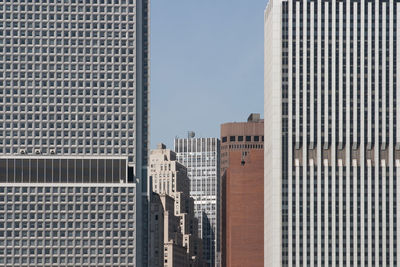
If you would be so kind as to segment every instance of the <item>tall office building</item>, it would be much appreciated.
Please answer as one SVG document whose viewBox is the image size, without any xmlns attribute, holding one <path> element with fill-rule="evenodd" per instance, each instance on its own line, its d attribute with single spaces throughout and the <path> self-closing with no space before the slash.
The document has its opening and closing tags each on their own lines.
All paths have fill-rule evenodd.
<svg viewBox="0 0 400 267">
<path fill-rule="evenodd" d="M 259 266 L 263 264 L 263 239 L 261 235 L 264 227 L 263 218 L 263 209 L 264 159 L 263 155 L 264 143 L 264 120 L 260 118 L 260 114 L 252 113 L 248 118 L 247 122 L 232 122 L 221 124 L 221 203 L 220 207 L 221 213 L 221 244 L 222 266 Z"/>
<path fill-rule="evenodd" d="M 39 155 L 46 154 L 87 156 L 91 155 L 124 156 L 128 157 L 129 165 L 134 167 L 138 191 L 137 206 L 138 211 L 137 230 L 138 237 L 137 241 L 138 265 L 145 265 L 147 257 L 146 244 L 141 242 L 147 240 L 147 229 L 143 229 L 147 224 L 147 206 L 141 197 L 149 192 L 146 186 L 147 171 L 149 68 L 149 0 L 112 0 L 87 1 L 79 0 L 17 1 L 0 0 L 0 155 L 29 154 Z"/>
<path fill-rule="evenodd" d="M 385 1 L 299 1 L 271 0 L 265 12 L 265 217 L 265 266 L 397 266 L 400 262 L 400 253 L 397 241 L 400 236 L 399 204 L 400 146 L 400 131 L 396 128 L 400 123 L 399 81 L 400 69 L 397 58 L 400 53 L 400 44 L 398 39 L 400 12 L 399 1 Z"/>
<path fill-rule="evenodd" d="M 178 138 L 174 140 L 174 145 L 178 161 L 188 168 L 188 176 L 190 180 L 190 195 L 194 198 L 195 214 L 199 221 L 199 232 L 200 236 L 203 240 L 203 258 L 208 266 L 214 266 L 220 261 L 218 257 L 220 249 L 219 238 L 220 224 L 219 226 L 220 214 L 219 210 L 220 200 L 219 192 L 220 188 L 220 141 L 216 138 L 195 138 L 193 133 L 187 138 Z"/>
</svg>

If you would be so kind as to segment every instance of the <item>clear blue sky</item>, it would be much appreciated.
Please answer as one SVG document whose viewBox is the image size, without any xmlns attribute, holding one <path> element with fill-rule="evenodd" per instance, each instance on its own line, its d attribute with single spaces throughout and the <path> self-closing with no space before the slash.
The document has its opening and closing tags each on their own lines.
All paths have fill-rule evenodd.
<svg viewBox="0 0 400 267">
<path fill-rule="evenodd" d="M 189 130 L 195 131 L 197 137 L 219 137 L 220 124 L 225 122 L 246 120 L 249 113 L 256 112 L 263 114 L 263 17 L 267 0 L 151 0 L 151 7 L 151 126 L 151 148 L 155 148 L 158 143 L 162 142 L 172 149 L 174 136 L 185 137 Z"/>
</svg>

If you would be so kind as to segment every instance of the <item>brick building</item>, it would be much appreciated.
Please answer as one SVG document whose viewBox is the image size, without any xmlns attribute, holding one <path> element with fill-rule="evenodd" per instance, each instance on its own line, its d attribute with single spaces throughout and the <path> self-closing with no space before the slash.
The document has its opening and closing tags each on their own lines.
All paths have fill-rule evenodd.
<svg viewBox="0 0 400 267">
<path fill-rule="evenodd" d="M 260 114 L 251 114 L 246 122 L 240 122 L 226 123 L 221 125 L 221 214 L 222 266 L 263 266 L 263 215 L 264 161 L 263 157 L 264 149 L 264 121 L 260 118 Z"/>
</svg>

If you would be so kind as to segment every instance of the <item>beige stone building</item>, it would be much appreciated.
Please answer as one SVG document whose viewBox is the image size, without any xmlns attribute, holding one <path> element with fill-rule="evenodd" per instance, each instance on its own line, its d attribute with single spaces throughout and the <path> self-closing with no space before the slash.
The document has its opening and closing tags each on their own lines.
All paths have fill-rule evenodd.
<svg viewBox="0 0 400 267">
<path fill-rule="evenodd" d="M 190 196 L 190 182 L 187 173 L 186 167 L 176 161 L 176 153 L 166 148 L 164 144 L 160 144 L 157 149 L 151 151 L 150 156 L 150 164 L 149 173 L 152 183 L 152 191 L 158 195 L 163 208 L 163 231 L 164 235 L 163 242 L 164 251 L 163 252 L 163 266 L 174 267 L 185 266 L 201 266 L 202 259 L 197 255 L 202 255 L 201 239 L 198 238 L 198 222 L 194 215 L 194 201 Z M 151 221 L 152 227 L 158 223 L 155 219 L 155 214 L 151 214 Z M 154 244 L 151 253 L 154 253 L 159 244 Z"/>
</svg>

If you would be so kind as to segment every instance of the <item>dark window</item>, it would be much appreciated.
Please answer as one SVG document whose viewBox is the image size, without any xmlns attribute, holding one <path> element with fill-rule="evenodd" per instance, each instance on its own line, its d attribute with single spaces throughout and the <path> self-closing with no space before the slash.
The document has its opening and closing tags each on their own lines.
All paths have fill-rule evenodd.
<svg viewBox="0 0 400 267">
<path fill-rule="evenodd" d="M 235 142 L 236 140 L 236 136 L 230 136 L 230 142 Z"/>
<path fill-rule="evenodd" d="M 243 136 L 238 136 L 238 140 L 239 142 L 243 141 Z"/>
<path fill-rule="evenodd" d="M 49 160 L 46 160 L 45 178 L 45 181 L 49 183 L 53 182 L 53 176 L 52 171 L 53 173 L 53 168 L 52 159 L 47 159 Z"/>
<path fill-rule="evenodd" d="M 96 182 L 98 181 L 97 178 L 97 160 L 95 159 L 93 159 L 89 162 L 91 162 L 90 169 L 91 167 L 91 180 L 92 182 Z"/>
<path fill-rule="evenodd" d="M 22 165 L 23 171 L 23 177 L 24 177 L 23 181 L 25 182 L 29 182 L 30 180 L 30 160 L 28 159 L 24 159 L 23 162 L 23 167 Z M 1 169 L 0 167 L 0 174 L 2 170 Z"/>
<path fill-rule="evenodd" d="M 112 180 L 114 182 L 119 182 L 120 180 L 119 172 L 120 164 L 120 160 L 113 160 L 113 169 L 112 171 L 113 175 Z"/>
<path fill-rule="evenodd" d="M 38 162 L 38 179 L 37 181 L 41 183 L 45 182 L 45 160 L 43 159 L 39 159 Z"/>
<path fill-rule="evenodd" d="M 0 182 L 7 182 L 7 160 L 5 159 L 1 159 L 0 162 Z"/>
<path fill-rule="evenodd" d="M 76 182 L 83 182 L 83 177 L 82 179 L 83 171 L 83 167 L 84 167 L 86 166 L 82 166 L 83 160 L 76 160 L 76 165 L 75 169 L 76 177 Z"/>
<path fill-rule="evenodd" d="M 112 159 L 108 160 L 109 159 L 105 160 L 106 165 L 105 176 L 105 181 L 108 182 L 112 182 L 113 180 L 113 161 Z"/>
<path fill-rule="evenodd" d="M 67 168 L 68 172 L 67 176 L 68 178 L 68 182 L 72 183 L 76 182 L 76 178 L 75 174 L 76 168 L 75 160 L 73 159 L 69 159 L 67 160 L 68 162 Z"/>
<path fill-rule="evenodd" d="M 12 182 L 11 183 L 15 182 L 14 177 L 14 159 L 9 159 L 8 162 L 8 182 Z"/>
<path fill-rule="evenodd" d="M 223 143 L 227 142 L 227 137 L 223 137 L 222 140 Z"/>
<path fill-rule="evenodd" d="M 246 136 L 246 141 L 251 141 L 251 136 Z"/>
<path fill-rule="evenodd" d="M 121 170 L 121 179 L 127 180 L 126 179 L 126 167 L 127 169 L 126 164 L 126 160 L 121 160 L 121 168 L 120 166 Z"/>
<path fill-rule="evenodd" d="M 31 178 L 30 182 L 33 183 L 37 183 L 38 181 L 38 176 L 37 178 L 38 172 L 37 167 L 38 169 L 37 163 L 37 159 L 32 159 L 31 162 Z"/>
<path fill-rule="evenodd" d="M 54 159 L 53 162 L 53 169 L 54 167 L 53 176 L 53 182 L 59 182 L 61 181 L 60 176 L 61 161 L 60 159 Z"/>
<path fill-rule="evenodd" d="M 259 136 L 254 136 L 254 141 L 258 142 L 259 140 Z"/>
<path fill-rule="evenodd" d="M 16 165 L 15 172 L 15 181 L 16 183 L 21 182 L 22 182 L 22 161 L 24 160 L 20 159 L 16 159 L 15 162 L 15 167 Z"/>
<path fill-rule="evenodd" d="M 98 182 L 100 183 L 104 183 L 105 181 L 105 160 L 101 159 L 100 161 L 99 159 L 98 166 Z"/>
<path fill-rule="evenodd" d="M 90 163 L 91 161 L 87 159 L 81 161 L 83 161 L 83 182 L 87 183 L 92 182 L 94 181 L 91 180 L 90 173 Z"/>
</svg>

